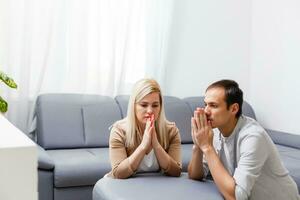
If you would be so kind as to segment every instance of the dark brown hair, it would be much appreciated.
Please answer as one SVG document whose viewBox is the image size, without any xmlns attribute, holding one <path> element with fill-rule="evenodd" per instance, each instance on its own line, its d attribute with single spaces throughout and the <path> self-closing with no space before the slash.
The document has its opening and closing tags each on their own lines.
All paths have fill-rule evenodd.
<svg viewBox="0 0 300 200">
<path fill-rule="evenodd" d="M 220 87 L 218 88 L 223 88 L 225 91 L 225 101 L 227 105 L 227 110 L 232 104 L 236 103 L 239 105 L 239 109 L 237 113 L 236 114 L 236 118 L 240 117 L 242 113 L 243 96 L 243 92 L 239 87 L 238 83 L 232 80 L 225 79 L 212 83 L 211 86 L 210 84 L 206 90 L 207 91 L 210 89 Z"/>
</svg>

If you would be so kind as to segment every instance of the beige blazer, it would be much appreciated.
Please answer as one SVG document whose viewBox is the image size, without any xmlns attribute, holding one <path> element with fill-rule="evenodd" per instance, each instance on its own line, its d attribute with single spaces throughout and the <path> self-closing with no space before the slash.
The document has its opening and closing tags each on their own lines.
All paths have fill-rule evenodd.
<svg viewBox="0 0 300 200">
<path fill-rule="evenodd" d="M 113 125 L 111 130 L 109 144 L 109 148 L 110 160 L 112 169 L 110 173 L 107 174 L 107 176 L 115 178 L 127 178 L 136 173 L 132 169 L 130 165 L 128 157 L 133 153 L 139 144 L 132 148 L 125 147 L 126 125 L 127 121 L 125 117 L 125 119 L 118 121 Z M 167 175 L 174 176 L 178 176 L 181 172 L 181 141 L 179 131 L 174 122 L 167 124 L 167 133 L 169 137 L 169 145 L 165 150 L 170 157 L 168 167 L 164 171 Z"/>
</svg>

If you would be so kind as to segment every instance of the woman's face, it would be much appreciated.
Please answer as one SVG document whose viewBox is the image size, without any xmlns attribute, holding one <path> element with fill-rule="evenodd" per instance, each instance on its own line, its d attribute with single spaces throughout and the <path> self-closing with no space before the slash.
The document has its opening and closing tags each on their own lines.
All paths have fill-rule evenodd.
<svg viewBox="0 0 300 200">
<path fill-rule="evenodd" d="M 154 92 L 147 95 L 140 101 L 135 104 L 136 117 L 138 121 L 139 124 L 144 125 L 145 125 L 147 121 L 151 116 L 152 115 L 154 115 L 154 120 L 157 120 L 158 116 L 159 118 L 160 108 L 161 110 L 159 94 L 158 92 Z"/>
</svg>

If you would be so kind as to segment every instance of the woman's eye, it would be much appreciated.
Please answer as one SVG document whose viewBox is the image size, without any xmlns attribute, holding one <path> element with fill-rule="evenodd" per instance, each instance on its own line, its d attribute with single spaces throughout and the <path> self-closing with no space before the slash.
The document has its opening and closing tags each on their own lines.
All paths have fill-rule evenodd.
<svg viewBox="0 0 300 200">
<path fill-rule="evenodd" d="M 140 105 L 145 108 L 146 107 L 148 106 L 144 104 Z"/>
<path fill-rule="evenodd" d="M 159 106 L 158 105 L 154 105 L 151 107 L 155 108 Z"/>
</svg>

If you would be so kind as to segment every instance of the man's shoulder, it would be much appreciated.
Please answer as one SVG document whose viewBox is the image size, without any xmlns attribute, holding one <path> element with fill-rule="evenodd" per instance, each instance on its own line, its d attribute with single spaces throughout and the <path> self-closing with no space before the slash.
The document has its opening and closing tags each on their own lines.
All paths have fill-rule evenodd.
<svg viewBox="0 0 300 200">
<path fill-rule="evenodd" d="M 266 132 L 264 128 L 254 119 L 246 116 L 240 116 L 242 117 L 241 120 L 242 120 L 239 132 L 239 136 L 243 138 L 249 136 L 249 135 L 259 137 L 265 137 L 267 133 Z"/>
</svg>

